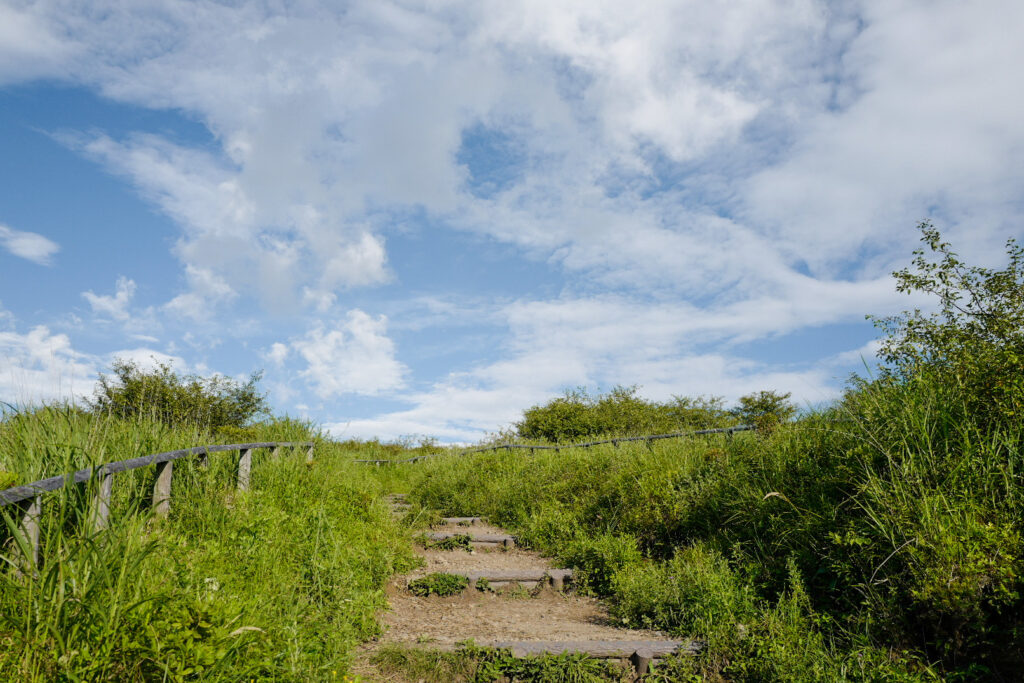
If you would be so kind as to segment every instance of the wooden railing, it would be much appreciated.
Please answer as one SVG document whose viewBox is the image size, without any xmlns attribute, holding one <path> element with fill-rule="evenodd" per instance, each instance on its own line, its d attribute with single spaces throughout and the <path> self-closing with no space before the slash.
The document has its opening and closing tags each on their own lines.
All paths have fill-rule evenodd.
<svg viewBox="0 0 1024 683">
<path fill-rule="evenodd" d="M 587 442 L 569 443 L 557 445 L 501 444 L 493 446 L 464 450 L 457 453 L 443 453 L 422 455 L 404 459 L 392 460 L 387 459 L 369 460 L 356 460 L 352 462 L 368 464 L 393 464 L 412 463 L 424 459 L 446 455 L 464 455 L 494 451 L 505 449 L 528 449 L 532 455 L 536 450 L 550 450 L 559 451 L 563 449 L 578 448 L 586 448 L 602 445 L 611 444 L 617 447 L 621 443 L 645 441 L 649 447 L 653 441 L 667 439 L 688 437 L 712 434 L 724 434 L 730 439 L 735 432 L 751 431 L 757 428 L 751 425 L 737 425 L 728 427 L 662 434 L 614 438 Z"/>
<path fill-rule="evenodd" d="M 203 446 L 154 454 L 105 464 L 41 480 L 0 491 L 0 506 L 19 505 L 22 509 L 19 532 L 27 550 L 26 564 L 30 567 L 39 566 L 40 522 L 43 494 L 71 485 L 94 481 L 98 483 L 94 492 L 89 522 L 93 530 L 104 529 L 108 524 L 115 474 L 155 465 L 157 474 L 152 496 L 153 511 L 158 516 L 166 516 L 170 510 L 171 485 L 174 461 L 198 455 L 200 467 L 207 467 L 209 454 L 234 451 L 238 453 L 237 488 L 243 491 L 249 489 L 253 450 L 272 449 L 272 456 L 277 457 L 284 448 L 305 448 L 307 463 L 313 460 L 313 442 L 261 442 L 257 443 Z"/>
</svg>

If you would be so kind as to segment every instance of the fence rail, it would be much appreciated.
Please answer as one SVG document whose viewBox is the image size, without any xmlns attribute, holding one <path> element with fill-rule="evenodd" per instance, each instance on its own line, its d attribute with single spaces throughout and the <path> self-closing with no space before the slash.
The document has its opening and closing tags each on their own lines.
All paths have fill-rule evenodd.
<svg viewBox="0 0 1024 683">
<path fill-rule="evenodd" d="M 0 491 L 0 506 L 17 505 L 23 509 L 19 530 L 19 543 L 27 553 L 26 564 L 30 569 L 39 566 L 40 526 L 42 494 L 55 491 L 70 485 L 85 483 L 94 480 L 98 482 L 89 518 L 90 525 L 97 530 L 107 527 L 112 496 L 114 474 L 156 465 L 157 475 L 153 490 L 152 505 L 157 516 L 166 516 L 169 512 L 174 461 L 198 455 L 200 466 L 207 466 L 209 453 L 238 452 L 237 488 L 244 491 L 249 488 L 253 449 L 271 449 L 274 456 L 278 456 L 283 448 L 306 448 L 307 463 L 313 460 L 314 442 L 260 442 L 255 443 L 220 445 L 209 445 L 154 454 L 108 463 L 56 476 Z"/>
<path fill-rule="evenodd" d="M 397 464 L 412 463 L 424 459 L 446 455 L 466 455 L 500 450 L 527 449 L 532 453 L 538 450 L 553 450 L 558 451 L 571 448 L 587 448 L 601 445 L 612 444 L 617 447 L 621 443 L 643 441 L 650 443 L 657 440 L 688 437 L 711 434 L 725 434 L 730 438 L 734 432 L 750 431 L 757 428 L 752 425 L 739 425 L 730 427 L 652 435 L 613 438 L 594 441 L 557 445 L 503 444 L 487 447 L 466 450 L 453 454 L 444 453 L 415 456 L 410 458 L 394 460 L 384 459 L 371 459 L 357 460 L 353 462 L 369 464 Z"/>
</svg>

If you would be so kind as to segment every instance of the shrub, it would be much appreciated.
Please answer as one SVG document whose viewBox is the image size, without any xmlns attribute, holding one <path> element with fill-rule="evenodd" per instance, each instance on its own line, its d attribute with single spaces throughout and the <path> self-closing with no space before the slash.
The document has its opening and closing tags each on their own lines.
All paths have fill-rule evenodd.
<svg viewBox="0 0 1024 683">
<path fill-rule="evenodd" d="M 753 593 L 734 573 L 723 556 L 714 550 L 698 545 L 681 549 L 671 560 L 661 563 L 650 562 L 628 565 L 615 573 L 612 580 L 613 603 L 612 614 L 629 626 L 669 630 L 675 634 L 705 637 L 722 628 L 735 629 L 737 624 L 748 623 L 755 613 Z"/>
<path fill-rule="evenodd" d="M 738 405 L 733 412 L 741 422 L 754 426 L 760 434 L 768 434 L 780 424 L 789 420 L 796 412 L 796 407 L 789 402 L 790 393 L 780 394 L 774 391 L 763 390 L 758 392 L 741 397 Z"/>
<path fill-rule="evenodd" d="M 986 419 L 1018 419 L 1024 406 L 1024 250 L 1011 238 L 1006 245 L 1008 265 L 1000 270 L 965 265 L 929 221 L 918 225 L 923 241 L 935 259 L 929 260 L 924 249 L 916 249 L 912 267 L 893 273 L 897 281 L 897 290 L 906 293 L 921 292 L 938 296 L 940 311 L 927 315 L 919 309 L 884 318 L 867 316 L 886 332 L 880 351 L 889 375 L 905 380 L 925 370 L 936 373 L 945 381 L 964 387 L 969 398 L 971 412 Z"/>
<path fill-rule="evenodd" d="M 445 597 L 458 594 L 464 591 L 470 582 L 466 576 L 442 573 L 433 573 L 423 577 L 409 582 L 408 587 L 413 594 L 422 597 L 434 595 Z"/>
<path fill-rule="evenodd" d="M 662 403 L 649 401 L 637 396 L 637 387 L 618 386 L 607 393 L 592 396 L 583 387 L 572 390 L 544 405 L 536 405 L 524 411 L 523 419 L 515 425 L 518 437 L 556 442 L 569 441 L 597 435 L 619 436 L 636 435 L 720 426 L 734 421 L 723 408 L 721 399 L 713 397 L 674 397 L 672 401 Z"/>
<path fill-rule="evenodd" d="M 595 537 L 581 539 L 570 542 L 560 554 L 560 560 L 576 569 L 575 579 L 576 585 L 600 595 L 607 595 L 611 592 L 613 578 L 617 573 L 642 561 L 642 556 L 633 537 L 605 533 Z"/>
<path fill-rule="evenodd" d="M 267 398 L 257 390 L 262 373 L 254 373 L 245 384 L 220 375 L 203 378 L 195 374 L 180 376 L 168 364 L 158 363 L 155 369 L 146 372 L 131 360 L 118 359 L 112 364 L 113 378 L 101 373 L 90 407 L 96 412 L 112 414 L 124 418 L 147 417 L 172 426 L 191 425 L 207 428 L 243 427 L 255 417 L 268 414 Z"/>
</svg>

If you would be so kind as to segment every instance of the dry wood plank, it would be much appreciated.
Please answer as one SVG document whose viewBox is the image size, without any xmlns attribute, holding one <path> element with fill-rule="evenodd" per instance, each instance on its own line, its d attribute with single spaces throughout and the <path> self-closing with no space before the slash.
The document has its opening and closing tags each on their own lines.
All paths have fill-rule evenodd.
<svg viewBox="0 0 1024 683">
<path fill-rule="evenodd" d="M 464 525 L 472 525 L 485 522 L 484 518 L 478 517 L 446 517 L 441 519 L 445 524 Z"/>
<path fill-rule="evenodd" d="M 237 451 L 243 448 L 272 448 L 278 445 L 289 447 L 307 447 L 310 454 L 314 445 L 310 442 L 262 442 L 258 443 L 199 446 L 191 448 L 153 454 L 104 464 L 105 470 L 110 473 L 117 473 L 154 465 L 196 455 L 221 452 Z M 68 485 L 88 482 L 94 475 L 94 468 L 89 468 L 56 476 L 0 491 L 0 507 L 28 500 L 44 492 L 55 491 Z"/>
<path fill-rule="evenodd" d="M 437 532 L 431 532 L 426 535 L 430 540 L 439 541 L 462 536 L 469 536 L 470 542 L 477 543 L 492 543 L 508 545 L 514 544 L 515 538 L 509 535 L 491 534 L 477 534 L 471 533 L 465 534 L 459 533 Z"/>
<path fill-rule="evenodd" d="M 93 498 L 92 507 L 90 513 L 90 526 L 95 531 L 100 531 L 107 527 L 109 519 L 114 474 L 102 470 L 98 475 L 100 479 L 96 492 Z"/>
<path fill-rule="evenodd" d="M 238 464 L 237 490 L 248 490 L 250 486 L 252 459 L 252 450 L 247 448 L 240 450 Z"/>
<path fill-rule="evenodd" d="M 25 575 L 34 574 L 40 563 L 40 532 L 41 496 L 31 498 L 20 521 L 19 530 L 20 537 L 19 542 L 24 552 L 21 564 L 22 568 L 18 573 Z"/>
<path fill-rule="evenodd" d="M 562 579 L 571 579 L 573 571 L 569 569 L 541 569 L 509 570 L 493 569 L 479 572 L 472 572 L 461 574 L 473 581 L 483 579 L 499 581 L 539 581 L 549 578 L 558 577 Z"/>
<path fill-rule="evenodd" d="M 169 460 L 157 464 L 157 477 L 154 486 L 152 503 L 156 516 L 161 517 L 165 517 L 169 514 L 170 508 L 171 485 L 173 474 L 173 460 Z"/>
<path fill-rule="evenodd" d="M 484 578 L 487 582 L 500 584 L 515 583 L 530 583 L 534 584 L 550 582 L 553 588 L 557 590 L 562 590 L 566 581 L 571 580 L 573 572 L 569 569 L 503 570 L 496 569 L 462 574 L 468 578 L 470 587 L 475 587 L 480 580 Z"/>
<path fill-rule="evenodd" d="M 648 660 L 680 652 L 693 654 L 701 649 L 700 644 L 693 641 L 667 640 L 665 641 L 508 641 L 491 643 L 491 647 L 511 650 L 512 654 L 517 657 L 535 656 L 544 654 L 583 653 L 596 658 L 631 658 L 640 651 Z"/>
</svg>

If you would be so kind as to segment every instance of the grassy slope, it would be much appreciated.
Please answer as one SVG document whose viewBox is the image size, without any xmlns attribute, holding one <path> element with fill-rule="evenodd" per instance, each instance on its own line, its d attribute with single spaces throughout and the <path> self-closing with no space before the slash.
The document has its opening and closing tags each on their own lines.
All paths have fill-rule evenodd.
<svg viewBox="0 0 1024 683">
<path fill-rule="evenodd" d="M 23 580 L 7 569 L 0 576 L 0 677 L 6 680 L 341 680 L 356 643 L 377 633 L 372 613 L 383 604 L 382 586 L 387 577 L 413 562 L 403 537 L 380 500 L 381 483 L 362 466 L 352 464 L 354 446 L 320 443 L 312 466 L 299 453 L 274 461 L 257 452 L 251 492 L 235 493 L 232 454 L 213 455 L 208 471 L 180 461 L 175 464 L 172 515 L 160 522 L 145 512 L 154 474 L 151 468 L 117 476 L 111 530 L 93 535 L 83 530 L 88 501 L 84 488 L 46 497 L 43 566 L 38 576 Z M 29 415 L 7 416 L 0 425 L 0 469 L 15 472 L 22 482 L 95 463 L 216 441 L 216 437 L 195 431 L 170 429 L 151 422 L 101 419 L 61 407 Z M 247 433 L 251 440 L 298 440 L 312 437 L 307 426 L 283 421 Z"/>
<path fill-rule="evenodd" d="M 656 626 L 677 634 L 708 639 L 712 644 L 704 658 L 670 665 L 670 681 L 692 675 L 733 680 L 922 680 L 940 676 L 986 680 L 1016 680 L 1024 666 L 1021 535 L 1024 514 L 1020 443 L 1024 434 L 1015 422 L 978 424 L 960 405 L 956 388 L 922 379 L 903 386 L 877 384 L 852 393 L 842 405 L 824 414 L 806 417 L 766 438 L 752 435 L 659 443 L 650 451 L 643 444 L 530 455 L 500 452 L 461 458 L 438 458 L 419 466 L 413 501 L 454 514 L 485 514 L 566 563 L 582 569 L 593 591 L 607 597 L 614 613 L 626 623 Z"/>
</svg>

